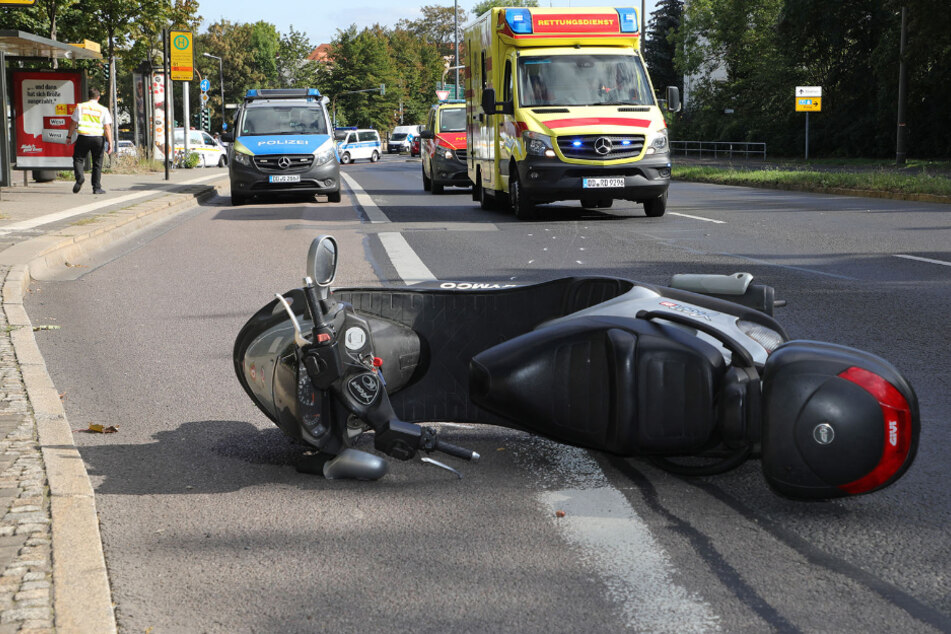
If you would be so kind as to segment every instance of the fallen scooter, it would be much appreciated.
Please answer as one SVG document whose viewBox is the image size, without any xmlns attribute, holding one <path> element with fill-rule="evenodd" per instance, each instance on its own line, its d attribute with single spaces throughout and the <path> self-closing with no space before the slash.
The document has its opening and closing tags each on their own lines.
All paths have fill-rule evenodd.
<svg viewBox="0 0 951 634">
<path fill-rule="evenodd" d="M 479 454 L 447 442 L 439 432 L 418 422 L 449 421 L 495 425 L 529 432 L 558 442 L 628 457 L 645 456 L 664 469 L 687 475 L 711 475 L 731 469 L 758 455 L 768 484 L 778 493 L 793 498 L 824 499 L 872 492 L 894 483 L 906 472 L 916 455 L 920 426 L 917 396 L 906 379 L 889 362 L 866 352 L 834 344 L 790 339 L 773 315 L 774 289 L 753 283 L 750 274 L 675 276 L 669 288 L 610 277 L 570 277 L 522 287 L 460 290 L 460 284 L 444 284 L 445 288 L 375 288 L 331 289 L 337 265 L 337 243 L 331 236 L 321 236 L 311 243 L 304 286 L 280 295 L 255 313 L 238 334 L 233 354 L 237 377 L 255 404 L 287 435 L 317 451 L 302 460 L 302 469 L 333 478 L 379 479 L 388 471 L 386 458 L 352 447 L 358 436 L 372 430 L 377 452 L 404 461 L 425 453 L 423 460 L 457 473 L 456 469 L 427 456 L 435 451 L 472 462 Z"/>
</svg>

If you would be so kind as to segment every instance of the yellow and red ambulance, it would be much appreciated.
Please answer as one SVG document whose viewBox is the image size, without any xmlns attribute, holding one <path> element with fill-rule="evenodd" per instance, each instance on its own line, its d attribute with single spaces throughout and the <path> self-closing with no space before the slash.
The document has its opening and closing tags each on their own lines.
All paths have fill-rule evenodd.
<svg viewBox="0 0 951 634">
<path fill-rule="evenodd" d="M 428 116 L 425 128 L 420 132 L 421 148 L 422 177 L 424 190 L 441 195 L 445 186 L 455 186 L 466 187 L 470 186 L 466 161 L 467 149 L 466 118 L 466 109 L 464 100 L 446 100 L 433 105 Z"/>
<path fill-rule="evenodd" d="M 609 207 L 617 198 L 642 203 L 648 217 L 665 214 L 671 167 L 667 128 L 640 52 L 640 25 L 634 8 L 493 8 L 467 26 L 464 34 L 469 178 L 473 183 L 473 197 L 485 208 L 499 207 L 507 202 L 520 220 L 536 216 L 536 204 L 565 200 L 579 200 L 584 207 Z M 679 111 L 680 99 L 677 87 L 667 88 L 667 109 Z"/>
</svg>

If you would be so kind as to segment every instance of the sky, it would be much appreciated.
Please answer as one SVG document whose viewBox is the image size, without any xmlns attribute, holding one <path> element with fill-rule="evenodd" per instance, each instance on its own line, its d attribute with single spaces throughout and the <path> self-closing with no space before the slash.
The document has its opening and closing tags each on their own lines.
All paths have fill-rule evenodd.
<svg viewBox="0 0 951 634">
<path fill-rule="evenodd" d="M 401 18 L 416 19 L 421 18 L 420 7 L 425 5 L 444 4 L 451 7 L 451 0 L 420 0 L 416 3 L 409 3 L 398 0 L 293 0 L 273 0 L 269 2 L 258 0 L 199 0 L 199 14 L 203 17 L 202 32 L 209 25 L 223 18 L 233 22 L 251 23 L 263 20 L 274 24 L 281 33 L 288 33 L 291 26 L 307 35 L 314 45 L 331 42 L 338 29 L 345 29 L 355 23 L 359 29 L 378 23 L 384 26 L 393 26 Z M 539 5 L 557 7 L 632 6 L 640 10 L 641 0 L 631 0 L 624 2 L 605 0 L 539 0 Z M 458 6 L 471 16 L 471 10 L 478 0 L 458 0 Z M 653 11 L 656 0 L 646 0 L 646 11 L 648 15 Z"/>
</svg>

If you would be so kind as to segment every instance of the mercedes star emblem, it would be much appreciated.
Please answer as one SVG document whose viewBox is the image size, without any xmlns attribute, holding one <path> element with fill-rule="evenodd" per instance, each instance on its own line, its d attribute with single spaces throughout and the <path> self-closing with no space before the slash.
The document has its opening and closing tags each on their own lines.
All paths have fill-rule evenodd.
<svg viewBox="0 0 951 634">
<path fill-rule="evenodd" d="M 599 137 L 594 144 L 594 148 L 596 152 L 600 155 L 606 155 L 610 153 L 613 147 L 613 143 L 609 138 L 605 137 Z"/>
<path fill-rule="evenodd" d="M 287 169 L 291 164 L 291 160 L 286 156 L 282 156 L 278 161 L 278 166 L 282 169 Z"/>
</svg>

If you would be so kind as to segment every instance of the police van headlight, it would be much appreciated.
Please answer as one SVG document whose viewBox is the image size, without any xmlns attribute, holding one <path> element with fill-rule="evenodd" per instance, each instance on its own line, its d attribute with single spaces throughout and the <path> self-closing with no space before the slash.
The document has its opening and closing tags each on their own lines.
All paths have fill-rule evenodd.
<svg viewBox="0 0 951 634">
<path fill-rule="evenodd" d="M 322 165 L 335 158 L 334 144 L 328 141 L 319 147 L 314 153 L 315 158 L 314 161 L 315 165 Z"/>
<path fill-rule="evenodd" d="M 253 155 L 251 151 L 239 141 L 235 140 L 233 145 L 234 153 L 234 159 L 235 163 L 246 166 L 252 166 L 252 159 Z"/>
<path fill-rule="evenodd" d="M 540 133 L 529 131 L 524 131 L 523 138 L 527 154 L 537 156 L 544 156 L 552 159 L 556 156 L 553 149 L 551 137 Z"/>
<path fill-rule="evenodd" d="M 664 153 L 668 151 L 668 130 L 666 128 L 653 132 L 651 138 L 646 154 Z"/>
</svg>

